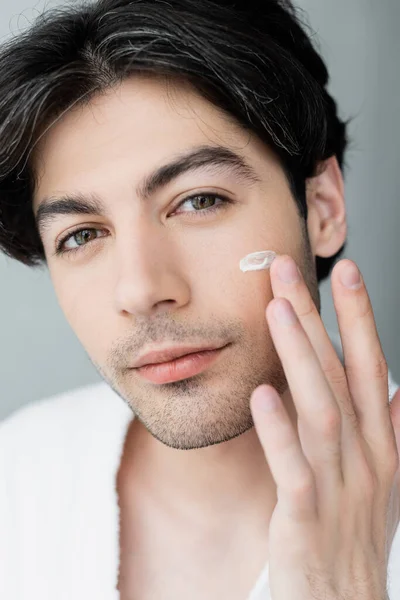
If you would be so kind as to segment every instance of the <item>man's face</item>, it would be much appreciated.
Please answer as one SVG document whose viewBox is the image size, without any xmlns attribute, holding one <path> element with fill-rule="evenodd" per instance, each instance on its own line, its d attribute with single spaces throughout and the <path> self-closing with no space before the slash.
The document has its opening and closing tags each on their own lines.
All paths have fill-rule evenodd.
<svg viewBox="0 0 400 600">
<path fill-rule="evenodd" d="M 93 100 L 88 106 L 66 113 L 41 139 L 32 161 L 39 178 L 33 201 L 34 214 L 45 197 L 80 193 L 101 196 L 106 214 L 58 214 L 41 233 L 49 270 L 61 308 L 98 372 L 129 406 L 153 436 L 171 447 L 187 449 L 212 445 L 238 436 L 253 426 L 249 403 L 252 391 L 262 383 L 271 383 L 282 394 L 288 387 L 266 323 L 265 309 L 272 296 L 268 270 L 242 273 L 238 262 L 249 253 L 266 250 L 292 255 L 301 268 L 319 309 L 319 297 L 311 252 L 302 231 L 302 225 L 284 173 L 273 153 L 261 142 L 181 82 L 170 88 L 164 80 L 136 77 L 125 81 L 119 88 Z M 165 384 L 152 383 L 130 368 L 140 354 L 161 345 L 221 345 L 230 344 L 210 367 L 192 378 Z M 182 174 L 144 200 L 136 195 L 136 186 L 149 172 L 196 147 L 205 145 L 224 146 L 242 156 L 256 171 L 259 181 L 248 182 L 226 168 L 202 168 Z M 67 240 L 64 249 L 78 248 L 77 252 L 55 255 L 57 241 L 79 227 L 88 230 Z M 232 201 L 213 211 L 209 209 L 223 204 L 221 197 Z"/>
</svg>

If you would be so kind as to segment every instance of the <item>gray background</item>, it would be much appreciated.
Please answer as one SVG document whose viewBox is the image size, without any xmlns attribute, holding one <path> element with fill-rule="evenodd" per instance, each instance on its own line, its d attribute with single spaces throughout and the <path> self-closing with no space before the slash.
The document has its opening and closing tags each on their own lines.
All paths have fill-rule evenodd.
<svg viewBox="0 0 400 600">
<path fill-rule="evenodd" d="M 297 3 L 307 11 L 310 22 L 320 41 L 320 46 L 331 73 L 331 91 L 338 100 L 343 118 L 355 117 L 349 130 L 353 141 L 347 157 L 346 195 L 349 229 L 349 242 L 346 255 L 360 266 L 372 300 L 379 333 L 390 368 L 396 381 L 400 383 L 400 330 L 398 312 L 400 293 L 400 244 L 397 237 L 400 224 L 400 165 L 398 160 L 400 132 L 399 106 L 400 84 L 398 61 L 400 54 L 400 1 L 396 0 L 302 0 Z M 0 378 L 1 383 L 0 420 L 24 405 L 66 390 L 101 380 L 75 335 L 68 325 L 58 304 L 47 272 L 30 269 L 0 254 L 1 308 Z M 0 8 L 0 36 L 2 40 L 25 29 L 43 8 L 55 6 L 63 1 L 2 0 Z M 329 280 L 321 286 L 323 319 L 328 329 L 338 331 Z"/>
</svg>

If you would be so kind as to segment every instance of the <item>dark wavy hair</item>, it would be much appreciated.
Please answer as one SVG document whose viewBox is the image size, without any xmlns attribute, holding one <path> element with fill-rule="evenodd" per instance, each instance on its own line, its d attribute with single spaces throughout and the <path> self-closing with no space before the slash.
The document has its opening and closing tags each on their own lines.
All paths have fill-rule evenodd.
<svg viewBox="0 0 400 600">
<path fill-rule="evenodd" d="M 29 29 L 6 41 L 0 49 L 0 249 L 7 255 L 29 266 L 46 265 L 46 256 L 33 214 L 32 199 L 36 181 L 30 158 L 36 142 L 60 116 L 71 108 L 90 103 L 91 99 L 136 73 L 152 74 L 185 79 L 207 100 L 228 113 L 245 129 L 254 133 L 273 150 L 280 160 L 304 225 L 307 218 L 306 179 L 316 175 L 321 162 L 334 155 L 343 171 L 347 123 L 340 120 L 335 102 L 327 90 L 329 75 L 324 62 L 312 43 L 309 27 L 289 0 L 101 0 L 54 8 L 39 15 Z M 315 257 L 318 282 L 326 278 L 345 246 L 331 258 Z"/>
</svg>

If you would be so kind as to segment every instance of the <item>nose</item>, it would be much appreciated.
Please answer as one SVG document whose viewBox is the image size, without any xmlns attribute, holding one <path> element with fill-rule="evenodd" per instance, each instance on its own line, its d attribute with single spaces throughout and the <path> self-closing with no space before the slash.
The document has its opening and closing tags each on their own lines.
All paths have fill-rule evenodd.
<svg viewBox="0 0 400 600">
<path fill-rule="evenodd" d="M 140 317 L 149 317 L 159 311 L 173 311 L 187 303 L 189 298 L 189 285 L 180 269 L 179 257 L 172 241 L 167 234 L 144 225 L 140 227 L 136 227 L 125 233 L 115 245 L 115 271 L 116 275 L 115 292 L 115 301 L 118 312 Z"/>
</svg>

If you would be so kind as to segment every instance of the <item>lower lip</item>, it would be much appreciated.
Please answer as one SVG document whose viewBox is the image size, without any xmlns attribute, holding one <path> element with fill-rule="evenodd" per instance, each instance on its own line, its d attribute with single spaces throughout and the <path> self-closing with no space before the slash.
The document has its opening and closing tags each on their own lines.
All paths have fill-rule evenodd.
<svg viewBox="0 0 400 600">
<path fill-rule="evenodd" d="M 160 384 L 169 383 L 191 377 L 201 372 L 212 364 L 218 357 L 224 348 L 219 349 L 189 354 L 171 361 L 163 363 L 148 365 L 134 369 L 144 378 L 154 383 Z"/>
</svg>

